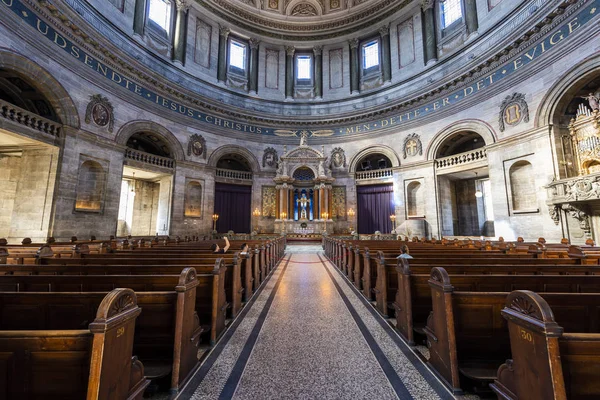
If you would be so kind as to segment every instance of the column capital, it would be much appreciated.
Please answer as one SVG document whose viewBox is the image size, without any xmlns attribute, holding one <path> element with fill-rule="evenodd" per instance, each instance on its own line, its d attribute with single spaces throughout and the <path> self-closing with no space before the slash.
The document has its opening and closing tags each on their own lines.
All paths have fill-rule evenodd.
<svg viewBox="0 0 600 400">
<path fill-rule="evenodd" d="M 349 42 L 350 48 L 353 49 L 358 48 L 359 42 L 359 40 L 355 38 L 356 39 L 350 39 Z"/>
<path fill-rule="evenodd" d="M 251 49 L 257 49 L 259 47 L 260 41 L 260 40 L 255 38 L 251 38 L 250 40 L 249 38 L 249 44 Z"/>
<path fill-rule="evenodd" d="M 285 46 L 286 54 L 288 56 L 293 56 L 295 53 L 295 47 L 293 46 Z"/>
<path fill-rule="evenodd" d="M 319 56 L 322 55 L 323 46 L 319 45 L 313 47 L 313 52 L 315 56 Z"/>
<path fill-rule="evenodd" d="M 389 25 L 385 25 L 381 27 L 380 26 L 379 32 L 380 36 L 389 36 L 390 31 L 389 33 L 390 28 Z"/>
<path fill-rule="evenodd" d="M 422 0 L 421 5 L 422 10 L 425 11 L 433 8 L 435 1 L 436 0 Z"/>
<path fill-rule="evenodd" d="M 231 29 L 227 27 L 219 25 L 219 34 L 225 38 L 226 38 L 229 36 Z"/>
<path fill-rule="evenodd" d="M 184 12 L 188 10 L 190 6 L 191 5 L 189 0 L 175 0 L 175 5 L 178 11 L 184 11 Z"/>
</svg>

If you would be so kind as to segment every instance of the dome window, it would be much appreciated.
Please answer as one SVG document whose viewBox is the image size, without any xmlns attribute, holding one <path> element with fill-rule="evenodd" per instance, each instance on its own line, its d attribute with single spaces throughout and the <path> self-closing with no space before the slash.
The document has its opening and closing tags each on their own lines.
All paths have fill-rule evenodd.
<svg viewBox="0 0 600 400">
<path fill-rule="evenodd" d="M 246 63 L 247 45 L 239 41 L 232 39 L 229 44 L 229 64 L 230 70 L 239 70 L 240 73 L 246 70 Z"/>
<path fill-rule="evenodd" d="M 362 46 L 363 70 L 366 71 L 372 69 L 370 68 L 378 67 L 380 63 L 379 48 L 379 40 L 372 40 L 367 42 Z"/>
<path fill-rule="evenodd" d="M 149 0 L 148 7 L 148 17 L 150 24 L 153 28 L 163 32 L 168 36 L 170 35 L 172 19 L 171 15 L 172 11 L 172 5 L 170 1 L 166 0 Z"/>
<path fill-rule="evenodd" d="M 441 26 L 442 29 L 446 29 L 450 27 L 454 23 L 458 21 L 462 18 L 461 0 L 446 0 L 440 2 Z"/>
</svg>

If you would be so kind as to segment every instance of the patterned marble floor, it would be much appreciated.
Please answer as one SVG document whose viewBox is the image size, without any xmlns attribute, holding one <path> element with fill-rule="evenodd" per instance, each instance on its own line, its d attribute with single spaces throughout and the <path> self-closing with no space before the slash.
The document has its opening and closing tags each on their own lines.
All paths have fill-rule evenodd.
<svg viewBox="0 0 600 400">
<path fill-rule="evenodd" d="M 207 357 L 197 373 L 177 398 L 181 399 L 420 399 L 453 399 L 451 395 L 367 302 L 353 289 L 345 278 L 324 258 L 320 246 L 288 246 L 284 259 L 235 321 L 222 339 Z"/>
</svg>

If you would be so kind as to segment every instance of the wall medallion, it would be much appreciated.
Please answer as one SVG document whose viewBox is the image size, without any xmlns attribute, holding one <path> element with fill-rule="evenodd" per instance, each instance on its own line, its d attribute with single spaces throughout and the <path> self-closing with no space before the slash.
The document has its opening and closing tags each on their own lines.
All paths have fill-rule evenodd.
<svg viewBox="0 0 600 400">
<path fill-rule="evenodd" d="M 114 126 L 114 119 L 113 106 L 107 98 L 99 94 L 90 96 L 90 101 L 88 104 L 86 109 L 85 122 L 89 124 L 93 121 L 97 126 L 104 127 L 108 126 L 108 131 L 112 133 Z"/>
<path fill-rule="evenodd" d="M 412 133 L 405 138 L 403 148 L 403 158 L 412 157 L 418 155 L 423 155 L 422 143 L 418 134 Z"/>
<path fill-rule="evenodd" d="M 202 155 L 205 160 L 207 155 L 206 144 L 206 140 L 202 136 L 197 134 L 190 135 L 190 138 L 188 144 L 188 150 L 187 152 L 188 156 L 192 155 L 200 157 Z"/>
<path fill-rule="evenodd" d="M 335 9 L 340 8 L 340 0 L 330 0 L 330 9 Z"/>
<path fill-rule="evenodd" d="M 338 147 L 333 149 L 331 155 L 331 167 L 338 168 L 345 168 L 346 166 L 346 158 L 345 153 L 343 149 Z"/>
<path fill-rule="evenodd" d="M 269 0 L 268 4 L 270 9 L 278 9 L 279 7 L 279 1 L 277 0 Z"/>
<path fill-rule="evenodd" d="M 520 93 L 515 93 L 511 96 L 507 96 L 500 106 L 499 127 L 502 132 L 505 130 L 505 125 L 516 126 L 522 121 L 529 122 L 529 114 L 528 105 L 525 100 L 525 95 Z"/>
<path fill-rule="evenodd" d="M 262 166 L 264 167 L 268 166 L 269 167 L 276 167 L 278 160 L 278 155 L 277 151 L 273 148 L 271 146 L 264 150 L 264 152 L 262 162 Z"/>
</svg>

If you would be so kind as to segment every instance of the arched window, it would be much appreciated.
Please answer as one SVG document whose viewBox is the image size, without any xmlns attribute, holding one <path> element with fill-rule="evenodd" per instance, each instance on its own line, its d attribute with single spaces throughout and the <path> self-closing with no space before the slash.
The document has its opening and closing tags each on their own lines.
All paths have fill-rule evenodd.
<svg viewBox="0 0 600 400">
<path fill-rule="evenodd" d="M 87 160 L 81 164 L 79 171 L 76 192 L 76 198 L 75 209 L 78 211 L 97 212 L 101 212 L 103 203 L 106 174 L 103 168 L 97 161 Z"/>
<path fill-rule="evenodd" d="M 407 213 L 408 217 L 423 217 L 425 214 L 424 200 L 423 196 L 422 183 L 415 181 L 408 183 L 406 190 L 406 195 Z"/>
<path fill-rule="evenodd" d="M 186 185 L 185 202 L 185 217 L 192 217 L 196 218 L 201 217 L 202 213 L 202 188 L 201 184 L 197 181 L 191 181 Z"/>
<path fill-rule="evenodd" d="M 527 161 L 519 161 L 510 166 L 509 173 L 510 185 L 512 201 L 512 207 L 513 211 L 537 211 L 538 209 L 533 167 L 531 163 Z"/>
</svg>

